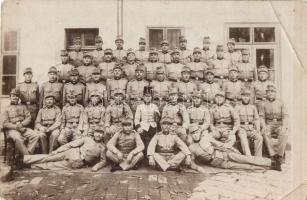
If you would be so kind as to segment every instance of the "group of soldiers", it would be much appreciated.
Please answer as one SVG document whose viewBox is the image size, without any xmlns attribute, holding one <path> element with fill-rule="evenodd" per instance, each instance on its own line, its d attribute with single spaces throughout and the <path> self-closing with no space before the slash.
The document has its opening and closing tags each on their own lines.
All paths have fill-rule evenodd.
<svg viewBox="0 0 307 200">
<path fill-rule="evenodd" d="M 111 163 L 111 171 L 136 169 L 142 160 L 148 161 L 148 165 L 164 170 L 173 170 L 180 171 L 184 165 L 199 171 L 204 170 L 198 164 L 207 164 L 217 167 L 235 169 L 271 169 L 280 171 L 287 143 L 288 127 L 288 115 L 282 102 L 276 98 L 276 87 L 270 79 L 267 66 L 255 67 L 250 61 L 249 50 L 236 51 L 234 38 L 229 40 L 226 49 L 221 45 L 217 45 L 215 52 L 210 49 L 210 37 L 204 37 L 202 49 L 195 47 L 192 52 L 186 48 L 188 42 L 184 36 L 179 36 L 179 47 L 170 51 L 168 40 L 161 41 L 161 50 L 152 48 L 147 53 L 145 38 L 139 38 L 139 49 L 135 51 L 131 49 L 124 50 L 122 37 L 118 36 L 115 41 L 116 49 L 102 48 L 103 42 L 101 36 L 95 38 L 96 49 L 90 52 L 82 52 L 80 38 L 74 38 L 74 47 L 73 51 L 61 50 L 62 63 L 49 68 L 48 73 L 49 80 L 40 86 L 32 80 L 33 73 L 31 68 L 24 69 L 24 82 L 18 84 L 10 93 L 11 103 L 4 113 L 3 127 L 9 138 L 13 139 L 16 147 L 23 156 L 22 160 L 25 165 L 45 169 L 79 168 L 88 165 L 92 165 L 92 170 L 96 171 Z M 263 144 L 268 153 L 267 157 L 263 157 Z M 277 144 L 273 145 L 275 139 Z"/>
</svg>

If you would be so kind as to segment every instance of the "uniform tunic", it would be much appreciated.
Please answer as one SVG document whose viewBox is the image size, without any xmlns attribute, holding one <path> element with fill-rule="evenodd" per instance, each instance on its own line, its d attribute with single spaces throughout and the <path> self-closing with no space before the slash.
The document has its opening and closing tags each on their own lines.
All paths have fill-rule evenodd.
<svg viewBox="0 0 307 200">
<path fill-rule="evenodd" d="M 215 96 L 217 92 L 221 90 L 221 88 L 219 84 L 215 82 L 210 82 L 212 83 L 207 82 L 203 82 L 205 83 L 200 84 L 199 89 L 203 91 L 203 100 L 206 106 L 211 107 L 215 102 Z"/>
<path fill-rule="evenodd" d="M 99 104 L 95 106 L 94 106 L 90 104 L 84 109 L 83 116 L 83 131 L 84 131 L 83 135 L 89 136 L 93 136 L 94 132 L 97 130 L 102 130 L 104 126 L 104 119 L 105 109 L 102 104 Z"/>
<path fill-rule="evenodd" d="M 85 95 L 85 102 L 87 106 L 90 100 L 90 96 L 88 95 L 90 95 L 92 91 L 97 91 L 102 101 L 102 103 L 106 103 L 107 99 L 107 92 L 106 87 L 103 83 L 99 82 L 98 83 L 92 82 L 93 83 L 88 83 L 86 84 Z"/>
<path fill-rule="evenodd" d="M 81 51 L 72 51 L 68 53 L 69 57 L 69 61 L 71 65 L 72 64 L 74 67 L 78 67 L 82 65 L 83 65 L 83 61 L 82 63 L 83 57 L 83 52 Z"/>
<path fill-rule="evenodd" d="M 46 95 L 52 94 L 54 96 L 55 100 L 55 104 L 60 107 L 62 106 L 62 102 L 63 84 L 59 82 L 46 82 L 42 84 L 40 92 L 40 99 L 39 104 L 40 102 L 40 108 L 44 107 L 43 106 L 43 103 Z"/>
<path fill-rule="evenodd" d="M 127 79 L 123 78 L 118 79 L 112 78 L 114 79 L 108 79 L 106 85 L 108 96 L 108 98 L 109 100 L 113 98 L 113 93 L 115 89 L 120 89 L 124 91 L 126 95 L 126 88 L 128 81 Z"/>
<path fill-rule="evenodd" d="M 157 68 L 163 66 L 164 69 L 164 65 L 162 63 L 158 62 L 147 62 L 146 64 L 145 62 L 146 75 L 146 79 L 149 81 L 156 80 L 156 74 Z"/>
<path fill-rule="evenodd" d="M 138 105 L 139 105 L 143 102 L 142 99 L 144 87 L 149 85 L 148 81 L 144 80 L 141 80 L 139 81 L 135 79 L 134 79 L 130 81 L 129 81 L 127 85 L 127 95 L 129 100 L 129 104 L 133 112 L 135 112 Z"/>
<path fill-rule="evenodd" d="M 244 87 L 243 83 L 239 80 L 233 81 L 230 80 L 225 82 L 224 83 L 222 87 L 225 92 L 225 97 L 227 101 L 229 101 L 230 104 L 234 106 L 234 105 L 238 104 L 238 102 L 241 98 L 241 91 Z"/>
<path fill-rule="evenodd" d="M 216 59 L 216 55 L 215 52 L 209 49 L 205 50 L 204 48 L 202 51 L 202 61 L 206 63 L 210 62 L 211 61 Z"/>
<path fill-rule="evenodd" d="M 69 63 L 64 64 L 64 63 L 57 65 L 56 64 L 56 68 L 58 72 L 58 81 L 63 83 L 64 85 L 65 83 L 70 81 L 70 77 L 69 73 L 73 68 L 74 70 L 74 66 Z"/>
<path fill-rule="evenodd" d="M 123 67 L 124 76 L 126 77 L 128 81 L 129 81 L 135 78 L 135 70 L 137 66 L 138 65 L 134 62 L 132 63 L 126 63 Z"/>
<path fill-rule="evenodd" d="M 180 63 L 184 64 L 184 65 L 192 61 L 192 56 L 193 52 L 190 50 L 184 49 L 179 51 L 180 53 Z"/>
<path fill-rule="evenodd" d="M 208 67 L 205 63 L 201 62 L 197 62 L 193 61 L 195 62 L 191 62 L 186 65 L 191 69 L 191 78 L 195 80 L 204 80 L 204 75 L 205 71 Z"/>
<path fill-rule="evenodd" d="M 92 58 L 92 62 L 94 66 L 98 66 L 99 64 L 103 62 L 104 58 L 104 50 L 100 49 L 96 49 L 91 52 Z"/>
<path fill-rule="evenodd" d="M 163 63 L 164 64 L 170 64 L 172 59 L 171 58 L 170 51 L 165 52 L 161 51 L 158 53 L 159 62 Z"/>
<path fill-rule="evenodd" d="M 87 65 L 89 66 L 81 65 L 83 66 L 79 66 L 77 69 L 80 75 L 79 76 L 79 81 L 84 84 L 90 82 L 92 78 L 93 70 L 97 68 L 93 65 Z"/>
<path fill-rule="evenodd" d="M 242 60 L 242 55 L 240 51 L 235 51 L 231 52 L 226 52 L 224 58 L 225 56 L 225 59 L 229 60 L 233 65 L 236 64 L 240 63 Z"/>
<path fill-rule="evenodd" d="M 179 81 L 181 77 L 182 68 L 185 66 L 180 63 L 171 63 L 167 65 L 166 66 L 166 78 L 167 76 L 168 80 L 173 81 Z"/>
<path fill-rule="evenodd" d="M 198 106 L 200 107 L 192 106 L 187 109 L 188 116 L 189 115 L 190 124 L 195 124 L 199 125 L 199 128 L 203 131 L 208 129 L 211 122 L 210 119 L 210 113 L 208 109 L 204 106 L 202 105 Z"/>
<path fill-rule="evenodd" d="M 149 52 L 144 50 L 145 51 L 138 50 L 136 52 L 135 50 L 135 55 L 138 62 L 143 62 L 143 63 L 148 61 L 149 56 Z"/>
<path fill-rule="evenodd" d="M 101 71 L 101 78 L 103 81 L 107 81 L 107 79 L 112 79 L 114 76 L 113 71 L 114 65 L 115 67 L 115 62 L 104 62 L 100 63 L 98 67 Z"/>
<path fill-rule="evenodd" d="M 78 82 L 74 84 L 72 83 L 66 83 L 63 88 L 63 106 L 65 106 L 67 102 L 66 98 L 67 94 L 71 93 L 72 92 L 77 95 L 77 103 L 83 105 L 85 105 L 84 99 L 85 93 L 85 86 L 81 83 Z"/>
</svg>

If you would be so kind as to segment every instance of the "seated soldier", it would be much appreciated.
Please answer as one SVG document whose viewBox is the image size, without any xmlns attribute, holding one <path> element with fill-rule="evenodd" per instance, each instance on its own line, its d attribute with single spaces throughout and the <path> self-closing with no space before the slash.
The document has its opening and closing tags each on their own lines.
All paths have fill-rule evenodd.
<svg viewBox="0 0 307 200">
<path fill-rule="evenodd" d="M 132 168 L 137 170 L 138 164 L 144 156 L 142 152 L 144 149 L 144 145 L 138 133 L 133 130 L 133 125 L 132 120 L 128 118 L 121 121 L 123 128 L 120 132 L 115 133 L 115 134 L 110 140 L 107 144 L 108 150 L 106 154 L 107 156 L 113 163 L 111 170 L 111 172 L 118 170 L 122 170 L 126 171 Z"/>
<path fill-rule="evenodd" d="M 105 145 L 102 141 L 103 137 L 103 132 L 97 131 L 94 134 L 93 138 L 87 137 L 80 138 L 76 140 L 70 142 L 60 147 L 56 150 L 49 154 L 40 154 L 34 155 L 24 156 L 23 162 L 27 165 L 31 165 L 31 168 L 38 169 L 50 170 L 73 169 L 81 168 L 87 165 L 93 165 L 92 171 L 96 171 L 102 168 L 106 165 L 106 155 L 105 157 L 106 149 Z"/>
<path fill-rule="evenodd" d="M 189 146 L 192 156 L 191 168 L 204 173 L 204 169 L 197 165 L 196 162 L 209 165 L 220 168 L 229 169 L 235 169 L 258 170 L 270 169 L 274 170 L 281 171 L 280 164 L 279 160 L 251 156 L 241 155 L 238 151 L 228 144 L 220 142 L 214 139 L 210 134 L 205 132 L 201 133 L 200 129 L 194 124 L 189 127 L 189 136 L 193 142 Z"/>
<path fill-rule="evenodd" d="M 27 110 L 26 105 L 18 104 L 19 100 L 19 94 L 16 89 L 12 89 L 10 93 L 10 105 L 6 109 L 3 114 L 3 130 L 7 132 L 7 137 L 13 140 L 17 150 L 23 155 L 29 154 L 33 154 L 37 143 L 39 140 L 39 135 L 32 130 L 26 127 L 31 123 L 31 113 Z M 24 143 L 25 139 L 29 141 L 27 147 Z"/>
<path fill-rule="evenodd" d="M 186 145 L 175 133 L 171 131 L 170 127 L 172 124 L 172 120 L 168 118 L 162 118 L 161 123 L 162 132 L 157 133 L 152 139 L 149 144 L 147 151 L 147 155 L 149 160 L 149 165 L 153 167 L 157 165 L 164 171 L 170 170 L 181 171 L 180 166 L 186 158 L 186 164 L 189 164 L 191 160 L 191 153 Z"/>
<path fill-rule="evenodd" d="M 44 154 L 51 153 L 57 146 L 57 142 L 59 134 L 59 130 L 61 123 L 61 112 L 60 108 L 55 105 L 55 97 L 52 92 L 49 94 L 45 94 L 44 107 L 39 110 L 35 123 L 35 130 L 39 133 L 42 146 L 42 153 Z M 48 148 L 48 136 L 49 138 L 49 151 Z"/>
</svg>

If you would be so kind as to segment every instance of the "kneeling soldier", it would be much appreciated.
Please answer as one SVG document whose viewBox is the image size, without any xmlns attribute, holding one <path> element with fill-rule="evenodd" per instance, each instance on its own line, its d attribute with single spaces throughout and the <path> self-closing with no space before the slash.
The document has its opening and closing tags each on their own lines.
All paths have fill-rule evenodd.
<svg viewBox="0 0 307 200">
<path fill-rule="evenodd" d="M 144 149 L 144 145 L 138 133 L 133 130 L 133 124 L 131 119 L 124 119 L 121 124 L 122 124 L 123 128 L 120 132 L 115 133 L 115 134 L 110 140 L 107 144 L 108 150 L 106 154 L 107 156 L 114 164 L 111 169 L 112 172 L 118 170 L 128 170 L 132 168 L 137 169 L 137 165 L 141 160 L 144 156 L 142 152 Z"/>
<path fill-rule="evenodd" d="M 157 165 L 164 171 L 170 170 L 181 171 L 180 166 L 182 162 L 186 159 L 186 164 L 190 165 L 191 158 L 190 151 L 186 145 L 175 133 L 170 130 L 172 123 L 171 119 L 167 118 L 164 118 L 161 120 L 162 132 L 157 133 L 150 142 L 147 150 L 147 154 L 149 161 L 149 165 L 153 167 Z M 178 149 L 180 150 L 178 153 Z"/>
</svg>

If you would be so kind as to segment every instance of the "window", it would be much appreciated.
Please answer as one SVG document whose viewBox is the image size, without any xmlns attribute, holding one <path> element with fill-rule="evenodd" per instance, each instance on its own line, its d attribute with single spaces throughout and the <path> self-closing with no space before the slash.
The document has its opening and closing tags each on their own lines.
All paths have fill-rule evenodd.
<svg viewBox="0 0 307 200">
<path fill-rule="evenodd" d="M 1 70 L 1 93 L 3 95 L 9 95 L 11 89 L 16 87 L 16 79 L 18 68 L 18 32 L 16 31 L 5 31 L 3 35 L 2 57 Z"/>
<path fill-rule="evenodd" d="M 170 45 L 170 49 L 174 49 L 175 47 L 179 47 L 179 37 L 180 35 L 184 35 L 184 28 L 182 27 L 147 27 L 147 38 L 148 42 L 147 42 L 149 46 L 147 47 L 151 48 L 153 47 L 157 49 L 160 49 L 160 42 L 163 40 L 167 39 Z"/>
<path fill-rule="evenodd" d="M 82 38 L 81 39 L 82 50 L 87 50 L 94 49 L 95 47 L 95 38 L 98 34 L 99 36 L 99 29 L 97 28 L 75 28 L 71 29 L 65 29 L 66 37 L 66 48 L 69 50 L 73 49 L 73 42 L 74 38 L 78 37 Z"/>
</svg>

